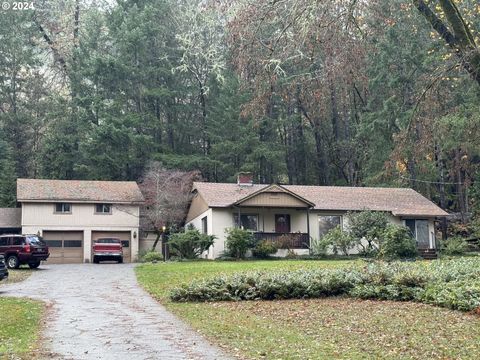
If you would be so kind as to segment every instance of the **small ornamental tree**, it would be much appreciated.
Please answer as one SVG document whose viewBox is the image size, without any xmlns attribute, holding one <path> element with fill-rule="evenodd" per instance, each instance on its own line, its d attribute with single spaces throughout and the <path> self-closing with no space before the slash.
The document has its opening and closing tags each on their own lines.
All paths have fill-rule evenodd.
<svg viewBox="0 0 480 360">
<path fill-rule="evenodd" d="M 389 223 L 387 214 L 383 212 L 366 210 L 359 212 L 350 212 L 346 215 L 349 221 L 348 227 L 348 231 L 357 245 L 361 246 L 363 248 L 363 252 L 368 254 L 377 249 L 378 242 L 383 236 L 384 231 Z M 367 241 L 367 245 L 365 245 L 361 240 Z"/>
<path fill-rule="evenodd" d="M 199 233 L 199 230 L 192 226 L 189 226 L 185 232 L 181 233 L 177 233 L 170 235 L 168 243 L 170 247 L 170 251 L 181 258 L 188 259 L 194 259 L 198 258 L 201 254 L 209 249 L 209 247 L 213 245 L 216 236 Z"/>
<path fill-rule="evenodd" d="M 179 228 L 183 225 L 191 198 L 191 190 L 194 181 L 200 180 L 200 173 L 197 171 L 186 172 L 177 170 L 171 170 L 163 168 L 161 164 L 157 162 L 153 162 L 148 168 L 140 184 L 140 188 L 145 199 L 145 203 L 142 212 L 141 226 L 143 231 L 152 231 L 156 234 L 156 238 L 152 247 L 152 251 L 155 249 L 162 235 L 164 225 L 167 229 L 174 228 Z"/>
<path fill-rule="evenodd" d="M 335 255 L 340 251 L 343 255 L 348 256 L 351 249 L 355 246 L 356 242 L 348 231 L 342 231 L 341 227 L 337 226 L 329 231 L 327 234 L 325 234 L 321 241 L 325 244 L 329 244 L 332 248 Z"/>
</svg>

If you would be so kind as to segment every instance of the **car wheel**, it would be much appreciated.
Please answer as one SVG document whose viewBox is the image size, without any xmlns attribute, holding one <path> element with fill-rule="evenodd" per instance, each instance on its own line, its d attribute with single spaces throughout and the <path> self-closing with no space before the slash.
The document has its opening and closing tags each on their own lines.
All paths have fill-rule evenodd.
<svg viewBox="0 0 480 360">
<path fill-rule="evenodd" d="M 18 257 L 14 255 L 12 255 L 7 258 L 7 267 L 11 269 L 15 269 L 19 268 L 20 264 Z"/>
<path fill-rule="evenodd" d="M 99 262 L 97 258 L 97 257 L 94 256 L 93 259 L 93 263 L 98 264 Z"/>
<path fill-rule="evenodd" d="M 119 265 L 121 263 L 123 263 L 123 258 L 120 258 L 118 261 Z"/>
<path fill-rule="evenodd" d="M 36 261 L 38 262 L 33 262 L 28 264 L 31 269 L 35 269 L 39 267 L 40 265 L 40 261 Z"/>
</svg>

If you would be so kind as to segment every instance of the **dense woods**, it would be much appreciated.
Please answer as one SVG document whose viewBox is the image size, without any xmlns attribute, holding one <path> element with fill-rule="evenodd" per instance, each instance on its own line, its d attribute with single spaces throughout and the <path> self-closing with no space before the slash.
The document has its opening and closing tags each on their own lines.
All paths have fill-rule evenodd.
<svg viewBox="0 0 480 360">
<path fill-rule="evenodd" d="M 0 206 L 15 206 L 15 178 L 22 177 L 73 179 L 139 180 L 152 160 L 165 167 L 185 171 L 198 171 L 208 181 L 233 181 L 240 170 L 254 172 L 256 182 L 359 186 L 410 186 L 452 212 L 458 212 L 465 224 L 474 212 L 469 231 L 474 231 L 476 212 L 480 212 L 480 6 L 477 0 L 273 0 L 269 1 L 135 0 L 99 1 L 73 0 L 35 0 L 35 10 L 0 11 Z"/>
</svg>

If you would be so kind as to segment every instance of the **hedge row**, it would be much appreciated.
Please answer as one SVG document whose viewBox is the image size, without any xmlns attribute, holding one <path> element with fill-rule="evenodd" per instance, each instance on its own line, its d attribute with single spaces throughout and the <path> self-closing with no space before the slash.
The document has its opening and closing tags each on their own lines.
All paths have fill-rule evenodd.
<svg viewBox="0 0 480 360">
<path fill-rule="evenodd" d="M 196 281 L 172 290 L 170 295 L 171 301 L 182 302 L 230 301 L 320 298 L 324 297 L 343 295 L 357 298 L 405 301 L 415 301 L 465 311 L 480 309 L 480 259 L 457 259 L 440 261 L 408 263 L 373 263 L 365 266 L 340 269 L 323 269 L 290 271 L 242 273 L 230 276 L 224 276 L 202 281 Z"/>
</svg>

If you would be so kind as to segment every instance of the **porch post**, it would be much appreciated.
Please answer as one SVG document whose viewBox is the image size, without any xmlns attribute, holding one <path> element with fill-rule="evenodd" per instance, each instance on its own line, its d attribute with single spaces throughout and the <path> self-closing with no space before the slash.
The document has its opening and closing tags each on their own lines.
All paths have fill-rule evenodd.
<svg viewBox="0 0 480 360">
<path fill-rule="evenodd" d="M 310 209 L 311 208 L 307 207 L 307 232 L 308 240 L 309 250 L 311 245 L 310 242 L 310 218 L 309 220 Z M 309 251 L 310 253 L 310 250 Z"/>
<path fill-rule="evenodd" d="M 237 227 L 239 228 L 243 227 L 241 225 L 241 211 L 239 206 L 237 207 L 238 217 L 238 222 Z"/>
</svg>

